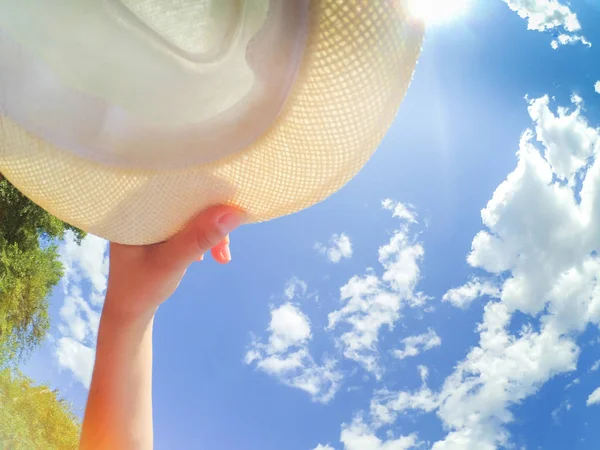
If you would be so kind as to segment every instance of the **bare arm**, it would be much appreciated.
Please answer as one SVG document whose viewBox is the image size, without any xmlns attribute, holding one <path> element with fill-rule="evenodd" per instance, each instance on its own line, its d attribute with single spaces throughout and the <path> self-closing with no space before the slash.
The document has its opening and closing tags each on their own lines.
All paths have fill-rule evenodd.
<svg viewBox="0 0 600 450">
<path fill-rule="evenodd" d="M 103 314 L 99 331 L 96 358 L 93 379 L 89 394 L 83 429 L 81 445 L 81 449 L 153 449 L 152 411 L 152 335 L 153 317 L 143 317 L 130 323 L 124 323 L 117 317 L 113 317 L 109 314 Z"/>
<path fill-rule="evenodd" d="M 110 254 L 110 270 L 107 294 L 100 322 L 95 365 L 84 419 L 80 446 L 80 450 L 151 450 L 153 446 L 152 405 L 152 331 L 155 313 L 159 305 L 172 295 L 184 274 L 187 267 L 212 248 L 213 257 L 223 264 L 230 261 L 228 233 L 242 222 L 243 217 L 238 211 L 224 207 L 216 207 L 202 213 L 181 232 L 165 243 L 145 247 L 125 246 L 111 243 Z"/>
</svg>

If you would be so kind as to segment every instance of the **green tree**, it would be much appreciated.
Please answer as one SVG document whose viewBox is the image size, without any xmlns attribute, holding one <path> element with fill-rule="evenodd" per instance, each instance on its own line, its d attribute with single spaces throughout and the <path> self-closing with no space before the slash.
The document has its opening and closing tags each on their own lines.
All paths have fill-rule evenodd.
<svg viewBox="0 0 600 450">
<path fill-rule="evenodd" d="M 0 175 L 0 367 L 18 363 L 43 341 L 50 325 L 48 314 L 48 296 L 63 274 L 63 268 L 59 258 L 56 242 L 64 237 L 66 230 L 72 230 L 79 241 L 84 238 L 85 233 L 59 220 L 32 202 Z"/>
<path fill-rule="evenodd" d="M 75 450 L 78 446 L 80 423 L 67 402 L 59 398 L 56 390 L 52 390 L 46 385 L 35 386 L 32 380 L 15 370 L 11 369 L 0 370 L 0 450 Z"/>
</svg>

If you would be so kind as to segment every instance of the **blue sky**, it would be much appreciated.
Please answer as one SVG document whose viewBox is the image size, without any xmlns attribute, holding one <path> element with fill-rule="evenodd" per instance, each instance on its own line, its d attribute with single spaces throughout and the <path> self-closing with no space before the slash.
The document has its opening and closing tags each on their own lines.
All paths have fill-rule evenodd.
<svg viewBox="0 0 600 450">
<path fill-rule="evenodd" d="M 430 26 L 414 79 L 394 125 L 372 160 L 349 185 L 326 201 L 306 211 L 271 222 L 244 227 L 232 236 L 233 263 L 224 268 L 208 260 L 191 267 L 176 295 L 159 310 L 155 327 L 154 396 L 156 449 L 358 450 L 453 449 L 593 449 L 600 439 L 600 332 L 600 289 L 595 280 L 600 268 L 600 143 L 600 95 L 594 85 L 600 78 L 600 5 L 594 0 L 472 0 L 470 9 L 461 18 Z M 81 414 L 85 405 L 98 318 L 106 283 L 106 242 L 91 236 L 78 248 L 68 239 L 61 249 L 68 273 L 51 298 L 53 329 L 47 342 L 24 368 L 26 374 L 59 388 Z"/>
</svg>

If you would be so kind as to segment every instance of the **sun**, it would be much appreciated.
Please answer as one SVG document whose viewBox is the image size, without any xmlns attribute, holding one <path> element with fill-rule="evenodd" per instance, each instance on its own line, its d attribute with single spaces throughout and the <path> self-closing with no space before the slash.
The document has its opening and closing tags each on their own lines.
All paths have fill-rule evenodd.
<svg viewBox="0 0 600 450">
<path fill-rule="evenodd" d="M 457 19 L 461 16 L 466 13 L 470 6 L 471 0 L 408 0 L 408 7 L 410 14 L 428 24 L 433 24 L 452 21 Z"/>
</svg>

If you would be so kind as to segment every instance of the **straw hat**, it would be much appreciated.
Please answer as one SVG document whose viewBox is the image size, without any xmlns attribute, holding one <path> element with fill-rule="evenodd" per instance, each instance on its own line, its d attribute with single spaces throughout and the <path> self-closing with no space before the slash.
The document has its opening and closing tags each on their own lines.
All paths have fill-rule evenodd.
<svg viewBox="0 0 600 450">
<path fill-rule="evenodd" d="M 250 221 L 263 221 L 298 211 L 323 200 L 350 180 L 368 160 L 391 124 L 412 77 L 423 36 L 423 26 L 409 17 L 403 0 L 0 0 L 0 173 L 35 202 L 64 221 L 112 241 L 130 244 L 146 244 L 162 241 L 177 231 L 198 211 L 212 204 L 231 204 L 247 211 Z"/>
</svg>

